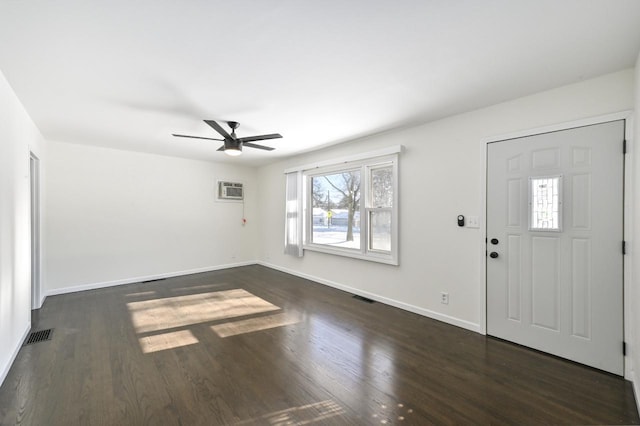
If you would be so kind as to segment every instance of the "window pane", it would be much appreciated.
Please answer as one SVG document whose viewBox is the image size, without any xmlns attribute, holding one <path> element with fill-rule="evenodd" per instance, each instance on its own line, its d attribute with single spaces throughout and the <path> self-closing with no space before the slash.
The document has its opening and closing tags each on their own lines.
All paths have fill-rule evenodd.
<svg viewBox="0 0 640 426">
<path fill-rule="evenodd" d="M 340 247 L 360 249 L 360 174 L 359 170 L 338 173 L 311 177 L 313 217 L 312 221 L 313 227 L 312 240 L 313 244 L 323 244 Z"/>
<path fill-rule="evenodd" d="M 391 251 L 391 212 L 387 210 L 380 211 L 369 211 L 370 229 L 369 244 L 371 250 Z"/>
<path fill-rule="evenodd" d="M 560 176 L 556 177 L 531 178 L 531 209 L 530 230 L 543 230 L 556 231 L 560 230 L 560 206 L 561 202 L 559 193 L 560 183 Z"/>
<path fill-rule="evenodd" d="M 369 206 L 377 208 L 384 207 L 392 207 L 393 193 L 393 170 L 391 166 L 387 166 L 389 167 L 375 168 L 371 170 L 371 194 L 372 198 L 369 203 Z"/>
</svg>

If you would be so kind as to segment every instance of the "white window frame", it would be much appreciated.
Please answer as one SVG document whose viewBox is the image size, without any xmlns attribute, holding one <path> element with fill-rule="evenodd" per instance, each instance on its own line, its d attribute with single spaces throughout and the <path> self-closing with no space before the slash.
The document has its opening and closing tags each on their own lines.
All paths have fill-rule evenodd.
<svg viewBox="0 0 640 426">
<path fill-rule="evenodd" d="M 304 170 L 302 174 L 304 193 L 304 211 L 303 215 L 304 225 L 304 237 L 303 248 L 307 250 L 395 265 L 399 265 L 398 256 L 398 207 L 399 203 L 398 182 L 398 150 L 395 154 L 364 158 L 348 161 L 337 161 L 333 164 L 320 166 Z M 325 175 L 355 170 L 359 169 L 361 182 L 360 199 L 360 249 L 337 247 L 312 242 L 313 227 L 312 206 L 312 178 Z M 393 192 L 392 207 L 375 208 L 369 206 L 369 200 L 371 196 L 370 179 L 370 171 L 374 168 L 392 166 Z M 391 211 L 391 247 L 389 251 L 369 249 L 370 235 L 370 227 L 368 215 L 370 211 Z"/>
</svg>

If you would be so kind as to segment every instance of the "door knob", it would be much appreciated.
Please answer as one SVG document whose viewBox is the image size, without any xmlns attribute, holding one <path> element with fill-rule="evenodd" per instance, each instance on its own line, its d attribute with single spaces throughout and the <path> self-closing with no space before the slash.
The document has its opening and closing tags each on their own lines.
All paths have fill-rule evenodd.
<svg viewBox="0 0 640 426">
<path fill-rule="evenodd" d="M 494 259 L 497 258 L 498 258 L 499 254 L 496 252 L 491 252 L 489 256 Z"/>
</svg>

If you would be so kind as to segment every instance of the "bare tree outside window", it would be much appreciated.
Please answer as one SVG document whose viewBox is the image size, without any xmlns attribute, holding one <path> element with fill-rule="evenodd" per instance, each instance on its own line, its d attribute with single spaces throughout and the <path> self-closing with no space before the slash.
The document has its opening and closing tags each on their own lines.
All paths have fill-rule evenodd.
<svg viewBox="0 0 640 426">
<path fill-rule="evenodd" d="M 323 208 L 326 204 L 326 199 L 323 193 L 323 188 L 322 184 L 319 179 L 315 178 L 312 181 L 312 207 L 317 208 Z M 325 193 L 326 195 L 326 190 Z"/>
<path fill-rule="evenodd" d="M 313 243 L 328 244 L 351 248 L 360 248 L 359 228 L 360 192 L 360 170 L 324 175 L 312 177 L 312 201 L 314 212 Z M 322 213 L 323 217 L 319 217 Z"/>
<path fill-rule="evenodd" d="M 341 203 L 348 211 L 347 226 L 346 241 L 353 241 L 354 239 L 353 235 L 354 221 L 356 210 L 359 210 L 360 192 L 360 173 L 354 171 L 331 176 L 331 180 L 329 176 L 325 176 L 325 180 L 336 190 L 342 195 Z"/>
</svg>

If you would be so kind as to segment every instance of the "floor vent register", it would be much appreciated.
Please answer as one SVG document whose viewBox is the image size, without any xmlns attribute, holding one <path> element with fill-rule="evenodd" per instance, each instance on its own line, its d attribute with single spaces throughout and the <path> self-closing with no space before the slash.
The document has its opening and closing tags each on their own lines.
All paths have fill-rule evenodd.
<svg viewBox="0 0 640 426">
<path fill-rule="evenodd" d="M 53 332 L 53 329 L 48 329 L 44 330 L 34 331 L 29 334 L 24 346 L 41 342 L 51 340 Z"/>
</svg>

